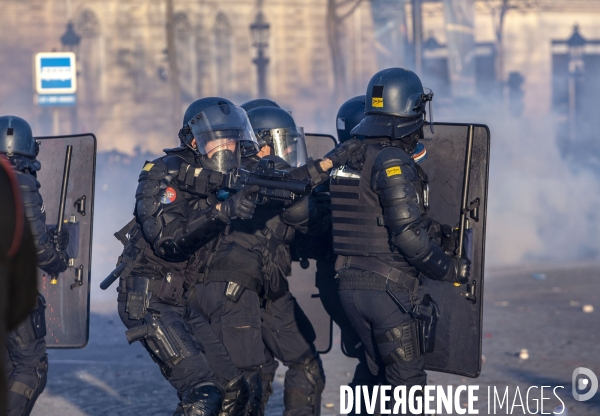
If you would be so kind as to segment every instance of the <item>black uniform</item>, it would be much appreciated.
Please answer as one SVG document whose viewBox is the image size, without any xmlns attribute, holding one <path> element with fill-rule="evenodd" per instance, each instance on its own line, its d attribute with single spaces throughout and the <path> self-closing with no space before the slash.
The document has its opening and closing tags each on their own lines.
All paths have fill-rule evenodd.
<svg viewBox="0 0 600 416">
<path fill-rule="evenodd" d="M 48 368 L 48 357 L 46 353 L 46 344 L 44 338 L 46 334 L 45 316 L 44 312 L 46 305 L 44 297 L 38 293 L 34 309 L 26 319 L 20 323 L 14 331 L 8 334 L 3 354 L 6 365 L 5 369 L 9 381 L 8 404 L 8 415 L 29 415 L 37 398 L 45 388 Z M 37 180 L 35 174 L 40 168 L 40 163 L 35 159 L 19 155 L 9 157 L 16 170 L 24 206 L 25 215 L 31 226 L 32 233 L 37 249 L 38 266 L 46 272 L 55 275 L 67 269 L 67 258 L 63 251 L 57 251 L 51 233 L 46 226 L 46 218 L 43 201 L 39 192 L 40 184 Z"/>
<path fill-rule="evenodd" d="M 411 314 L 403 312 L 396 303 L 396 299 L 409 311 L 419 302 L 418 289 L 420 280 L 425 276 L 432 279 L 453 281 L 457 272 L 438 244 L 428 234 L 429 222 L 424 204 L 426 179 L 400 142 L 383 139 L 365 139 L 363 146 L 364 155 L 332 174 L 331 188 L 334 249 L 338 256 L 337 264 L 340 296 L 343 307 L 366 349 L 374 375 L 385 366 L 385 375 L 390 385 L 425 385 L 424 356 L 420 352 L 417 325 Z"/>
<path fill-rule="evenodd" d="M 222 239 L 202 283 L 196 286 L 196 307 L 206 315 L 214 329 L 220 336 L 236 366 L 244 371 L 251 384 L 251 390 L 255 390 L 254 413 L 260 404 L 261 389 L 263 394 L 262 406 L 264 410 L 277 364 L 273 356 L 289 366 L 285 382 L 285 393 L 286 415 L 303 415 L 318 414 L 320 410 L 320 396 L 324 386 L 324 377 L 320 360 L 313 343 L 316 336 L 312 325 L 288 290 L 287 278 L 291 273 L 291 260 L 288 246 L 297 228 L 304 231 L 315 226 L 312 222 L 316 219 L 311 214 L 311 202 L 307 198 L 284 210 L 284 204 L 274 201 L 258 206 L 251 221 L 233 221 L 229 233 Z M 273 156 L 277 161 L 279 170 L 285 167 L 283 160 Z M 252 161 L 248 159 L 246 168 L 252 170 Z M 260 374 L 264 377 L 261 388 Z"/>
<path fill-rule="evenodd" d="M 233 364 L 226 350 L 204 316 L 187 306 L 189 290 L 194 284 L 198 272 L 210 253 L 209 243 L 225 229 L 229 220 L 213 206 L 216 201 L 200 197 L 198 191 L 211 178 L 200 175 L 200 165 L 194 152 L 185 147 L 165 151 L 167 155 L 146 164 L 141 172 L 136 197 L 135 220 L 116 235 L 124 242 L 125 248 L 120 260 L 122 267 L 118 292 L 119 315 L 128 329 L 126 333 L 129 343 L 140 340 L 160 368 L 164 376 L 177 390 L 181 401 L 176 414 L 195 415 L 217 415 L 221 401 L 225 398 L 223 406 L 234 414 L 246 405 L 247 388 L 242 375 Z"/>
<path fill-rule="evenodd" d="M 325 310 L 341 330 L 341 345 L 346 355 L 359 360 L 350 383 L 351 386 L 359 385 L 371 387 L 380 383 L 380 378 L 378 374 L 372 374 L 367 363 L 367 356 L 361 340 L 343 309 L 338 291 L 338 280 L 336 276 L 335 264 L 337 257 L 333 250 L 333 242 L 331 226 L 322 233 L 314 236 L 303 234 L 297 234 L 291 246 L 292 250 L 292 257 L 296 262 L 305 259 L 314 259 L 316 263 L 315 284 L 319 291 L 319 297 Z M 329 190 L 329 180 L 314 189 L 313 193 L 317 208 L 325 223 L 331 223 L 331 200 Z"/>
</svg>

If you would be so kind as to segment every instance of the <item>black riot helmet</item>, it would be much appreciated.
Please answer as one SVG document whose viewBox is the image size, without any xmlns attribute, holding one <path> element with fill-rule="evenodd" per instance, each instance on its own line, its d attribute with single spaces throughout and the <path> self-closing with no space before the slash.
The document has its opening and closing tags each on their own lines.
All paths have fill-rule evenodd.
<svg viewBox="0 0 600 416">
<path fill-rule="evenodd" d="M 19 117 L 9 115 L 0 117 L 0 152 L 9 155 L 18 154 L 30 157 L 35 158 L 37 154 L 37 144 L 33 137 L 31 128 L 27 121 Z"/>
<path fill-rule="evenodd" d="M 197 100 L 188 107 L 184 116 L 184 125 L 180 131 L 179 136 L 182 142 L 200 155 L 203 167 L 224 173 L 240 165 L 240 143 L 245 142 L 251 143 L 257 148 L 256 138 L 244 110 L 234 105 L 231 101 L 217 97 L 210 97 Z"/>
<path fill-rule="evenodd" d="M 281 108 L 276 102 L 268 99 L 262 98 L 258 98 L 260 99 L 255 99 L 247 102 L 241 105 L 240 107 L 244 109 L 247 112 L 255 108 L 260 107 L 272 107 Z"/>
<path fill-rule="evenodd" d="M 426 110 L 426 103 L 431 101 L 433 97 L 431 90 L 423 88 L 420 78 L 412 71 L 401 68 L 389 68 L 379 72 L 372 77 L 367 88 L 365 103 L 365 112 L 366 116 L 360 124 L 352 131 L 352 135 L 363 135 L 369 137 L 387 137 L 393 140 L 406 138 L 407 150 L 413 151 L 417 139 L 422 136 L 421 128 L 425 122 Z M 430 103 L 430 116 L 431 128 L 433 128 Z"/>
<path fill-rule="evenodd" d="M 273 154 L 282 158 L 292 167 L 296 167 L 304 165 L 307 159 L 307 153 L 303 129 L 296 126 L 294 119 L 288 112 L 278 107 L 268 106 L 264 106 L 249 110 L 247 114 L 253 129 L 258 140 L 266 142 L 270 147 Z"/>
<path fill-rule="evenodd" d="M 341 144 L 342 143 L 352 138 L 351 132 L 353 128 L 359 124 L 365 116 L 365 95 L 359 95 L 348 100 L 339 108 L 336 119 L 336 124 L 338 140 Z"/>
</svg>

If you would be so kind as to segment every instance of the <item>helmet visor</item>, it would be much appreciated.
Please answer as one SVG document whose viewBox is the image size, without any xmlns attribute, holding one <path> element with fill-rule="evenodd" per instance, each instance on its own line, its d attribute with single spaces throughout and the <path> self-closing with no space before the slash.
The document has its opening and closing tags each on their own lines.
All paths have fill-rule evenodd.
<svg viewBox="0 0 600 416">
<path fill-rule="evenodd" d="M 225 104 L 209 108 L 197 114 L 189 121 L 188 125 L 196 141 L 197 150 L 201 155 L 205 155 L 210 158 L 216 149 L 224 149 L 232 147 L 239 149 L 239 142 L 243 141 L 252 143 L 257 146 L 257 141 L 248 119 L 244 110 L 240 107 Z"/>
<path fill-rule="evenodd" d="M 301 127 L 296 128 L 274 129 L 270 130 L 270 134 L 275 155 L 280 157 L 286 161 L 291 167 L 298 167 L 306 164 L 307 158 L 307 151 L 303 128 Z"/>
</svg>

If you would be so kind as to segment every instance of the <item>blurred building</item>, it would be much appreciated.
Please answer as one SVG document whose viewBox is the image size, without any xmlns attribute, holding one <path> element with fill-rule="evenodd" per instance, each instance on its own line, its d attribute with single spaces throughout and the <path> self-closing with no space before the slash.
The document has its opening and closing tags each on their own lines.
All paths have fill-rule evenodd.
<svg viewBox="0 0 600 416">
<path fill-rule="evenodd" d="M 413 0 L 364 0 L 355 7 L 353 3 L 340 0 L 174 0 L 173 24 L 181 98 L 181 115 L 188 103 L 202 96 L 221 95 L 240 103 L 258 96 L 257 69 L 253 62 L 257 52 L 249 29 L 260 11 L 268 24 L 266 82 L 267 96 L 293 112 L 298 122 L 308 130 L 334 132 L 333 118 L 339 104 L 333 94 L 335 82 L 341 82 L 334 75 L 328 35 L 328 5 L 341 3 L 339 15 L 344 17 L 337 30 L 345 72 L 344 93 L 348 97 L 362 93 L 370 76 L 379 69 L 393 65 L 415 68 L 411 53 Z M 78 105 L 74 108 L 58 109 L 60 133 L 92 131 L 98 135 L 100 150 L 113 148 L 130 153 L 136 146 L 155 151 L 177 143 L 166 36 L 166 0 L 1 0 L 3 21 L 0 36 L 0 113 L 15 113 L 32 121 L 36 134 L 50 134 L 57 116 L 50 109 L 33 106 L 32 60 L 36 52 L 74 50 L 78 59 Z M 576 22 L 589 39 L 600 39 L 600 1 L 586 0 L 506 0 L 516 7 L 505 14 L 503 43 L 499 44 L 495 36 L 500 0 L 422 0 L 423 54 L 423 76 L 426 86 L 433 87 L 437 98 L 444 98 L 451 103 L 457 90 L 448 67 L 450 45 L 455 57 L 457 49 L 448 39 L 449 31 L 444 8 L 456 1 L 474 6 L 472 27 L 460 29 L 472 34 L 475 60 L 475 87 L 468 93 L 484 99 L 503 89 L 505 106 L 515 99 L 524 117 L 548 113 L 552 105 L 552 39 L 568 39 Z M 500 52 L 503 59 L 499 71 L 496 58 Z"/>
<path fill-rule="evenodd" d="M 0 113 L 13 112 L 33 121 L 35 132 L 50 134 L 52 121 L 51 110 L 33 107 L 32 61 L 34 53 L 66 50 L 60 39 L 71 20 L 76 34 L 81 37 L 78 45 L 73 47 L 78 59 L 78 104 L 75 110 L 60 109 L 61 132 L 92 131 L 98 135 L 100 149 L 113 148 L 129 152 L 137 145 L 157 151 L 177 143 L 177 129 L 173 127 L 167 49 L 165 0 L 2 0 L 3 27 L 0 36 L 0 75 Z M 181 115 L 187 104 L 200 97 L 215 95 L 227 97 L 239 104 L 257 96 L 257 71 L 252 61 L 256 54 L 251 38 L 250 27 L 258 12 L 262 11 L 270 27 L 268 42 L 267 95 L 292 111 L 300 124 L 311 130 L 329 123 L 332 131 L 337 104 L 332 101 L 333 80 L 326 26 L 327 0 L 173 0 L 175 40 L 182 98 Z M 372 39 L 372 21 L 369 6 L 366 2 L 354 11 L 352 18 L 345 20 L 340 37 L 347 63 L 347 92 L 361 94 L 368 79 L 377 69 Z"/>
<path fill-rule="evenodd" d="M 485 107 L 486 102 L 502 102 L 508 113 L 515 113 L 513 104 L 523 108 L 515 112 L 526 117 L 544 115 L 553 110 L 553 39 L 567 39 L 571 36 L 574 24 L 578 24 L 581 32 L 591 39 L 600 38 L 600 0 L 470 0 L 473 4 L 475 16 L 474 32 L 476 64 L 476 99 Z M 423 69 L 424 82 L 442 93 L 436 98 L 451 97 L 450 75 L 447 69 L 448 27 L 444 13 L 444 3 L 453 0 L 421 0 L 423 9 L 424 58 Z M 501 3 L 506 3 L 508 9 L 504 16 L 503 37 L 501 44 L 496 39 Z M 501 53 L 502 65 L 492 64 Z M 412 31 L 409 20 L 408 34 Z M 514 103 L 515 98 L 523 102 Z M 492 94 L 495 89 L 499 94 Z"/>
</svg>

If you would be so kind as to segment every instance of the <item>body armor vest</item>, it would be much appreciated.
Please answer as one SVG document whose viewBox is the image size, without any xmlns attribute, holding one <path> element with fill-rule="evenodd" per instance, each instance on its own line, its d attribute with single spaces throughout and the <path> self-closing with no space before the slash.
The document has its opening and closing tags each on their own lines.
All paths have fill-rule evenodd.
<svg viewBox="0 0 600 416">
<path fill-rule="evenodd" d="M 373 166 L 377 156 L 390 143 L 378 143 L 366 146 L 363 167 L 355 170 L 344 167 L 336 170 L 331 178 L 330 185 L 333 237 L 333 247 L 336 254 L 347 256 L 375 256 L 380 257 L 399 254 L 392 247 L 389 234 L 384 222 L 383 211 L 380 203 L 378 194 L 372 190 L 371 183 Z M 422 215 L 426 215 L 426 207 L 424 203 L 427 199 L 426 174 L 414 164 L 413 169 L 417 170 L 419 179 L 416 184 L 418 197 Z"/>
</svg>

